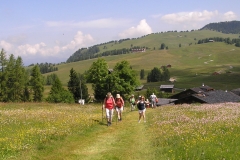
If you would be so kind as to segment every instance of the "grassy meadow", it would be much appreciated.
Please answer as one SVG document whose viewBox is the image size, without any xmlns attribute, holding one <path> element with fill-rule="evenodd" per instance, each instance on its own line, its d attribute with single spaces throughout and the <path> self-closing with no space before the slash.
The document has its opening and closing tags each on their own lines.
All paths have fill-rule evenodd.
<svg viewBox="0 0 240 160">
<path fill-rule="evenodd" d="M 72 160 L 84 159 L 89 160 L 98 159 L 158 159 L 192 159 L 196 160 L 207 159 L 240 159 L 240 150 L 239 146 L 240 140 L 240 103 L 207 104 L 199 105 L 201 104 L 166 106 L 162 106 L 155 109 L 147 108 L 146 115 L 147 122 L 138 123 L 138 111 L 130 111 L 129 105 L 126 105 L 123 114 L 123 120 L 120 122 L 116 122 L 116 116 L 114 115 L 112 126 L 106 127 L 106 119 L 102 119 L 102 112 L 100 104 L 88 104 L 84 106 L 73 104 L 23 103 L 19 104 L 11 103 L 0 103 L 0 159 L 7 160 L 29 160 L 37 159 L 52 160 L 65 159 Z"/>
</svg>

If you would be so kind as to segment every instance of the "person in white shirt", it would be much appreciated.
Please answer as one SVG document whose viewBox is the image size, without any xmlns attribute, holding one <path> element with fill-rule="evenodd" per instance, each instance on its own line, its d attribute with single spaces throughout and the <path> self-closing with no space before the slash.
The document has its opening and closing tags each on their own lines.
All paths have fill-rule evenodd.
<svg viewBox="0 0 240 160">
<path fill-rule="evenodd" d="M 152 108 L 155 108 L 156 106 L 156 98 L 157 98 L 155 94 L 153 92 L 152 95 L 150 97 L 151 104 Z"/>
</svg>

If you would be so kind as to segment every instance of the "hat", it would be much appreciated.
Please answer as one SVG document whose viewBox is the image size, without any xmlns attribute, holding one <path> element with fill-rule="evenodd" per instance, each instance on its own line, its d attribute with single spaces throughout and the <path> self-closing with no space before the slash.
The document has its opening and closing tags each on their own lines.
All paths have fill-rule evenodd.
<svg viewBox="0 0 240 160">
<path fill-rule="evenodd" d="M 116 98 L 120 98 L 120 94 L 116 94 Z"/>
<path fill-rule="evenodd" d="M 133 97 L 135 95 L 132 94 L 131 96 Z"/>
</svg>

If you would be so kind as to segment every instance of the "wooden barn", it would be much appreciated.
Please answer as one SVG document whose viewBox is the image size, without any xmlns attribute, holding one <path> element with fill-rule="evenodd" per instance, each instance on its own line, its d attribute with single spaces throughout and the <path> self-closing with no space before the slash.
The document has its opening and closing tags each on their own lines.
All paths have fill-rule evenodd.
<svg viewBox="0 0 240 160">
<path fill-rule="evenodd" d="M 164 92 L 173 93 L 174 93 L 174 85 L 161 85 L 160 87 L 160 91 Z"/>
</svg>

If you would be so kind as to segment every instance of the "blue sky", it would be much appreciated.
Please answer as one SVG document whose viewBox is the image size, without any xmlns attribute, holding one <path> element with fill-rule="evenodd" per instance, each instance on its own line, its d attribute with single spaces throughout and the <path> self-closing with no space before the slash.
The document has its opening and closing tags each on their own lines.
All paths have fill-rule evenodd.
<svg viewBox="0 0 240 160">
<path fill-rule="evenodd" d="M 16 56 L 21 56 L 25 65 L 33 63 L 55 63 L 64 62 L 77 50 L 83 47 L 87 47 L 105 42 L 127 38 L 133 38 L 152 33 L 175 30 L 179 31 L 194 30 L 199 29 L 208 23 L 228 21 L 236 20 L 240 20 L 240 0 L 203 0 L 199 1 L 177 0 L 167 0 L 163 1 L 157 0 L 121 0 L 116 1 L 108 0 L 103 0 L 99 1 L 95 0 L 26 0 L 1 0 L 0 15 L 0 48 L 4 48 L 8 55 L 13 54 Z"/>
</svg>

